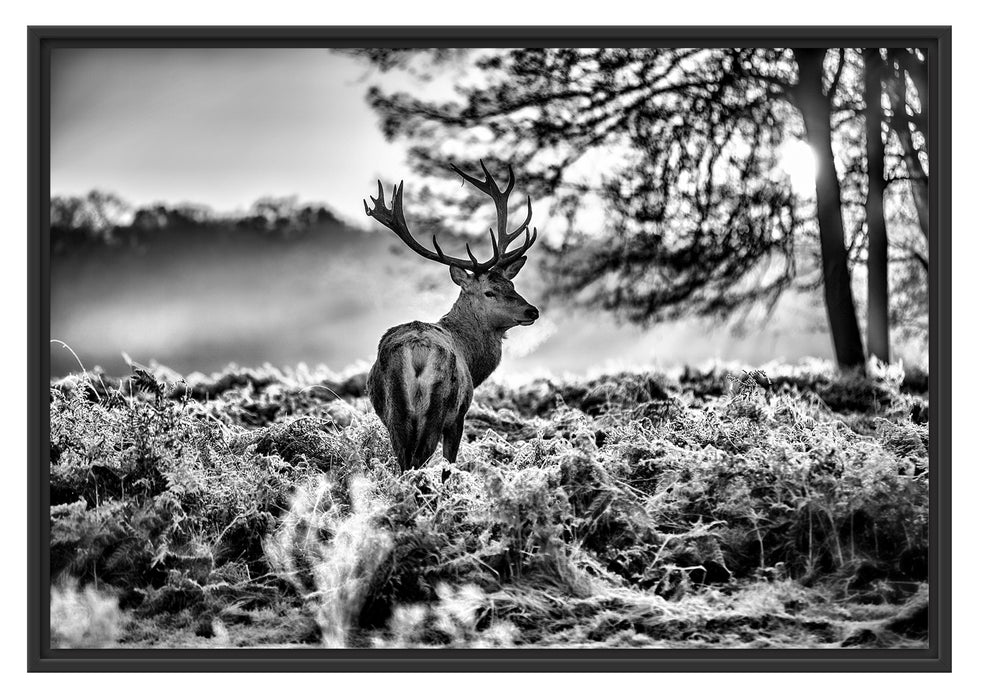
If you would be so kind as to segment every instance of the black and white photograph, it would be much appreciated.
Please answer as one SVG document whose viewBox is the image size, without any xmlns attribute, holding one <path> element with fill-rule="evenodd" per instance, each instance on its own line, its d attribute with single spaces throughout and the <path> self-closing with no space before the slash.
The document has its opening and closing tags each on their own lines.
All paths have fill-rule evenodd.
<svg viewBox="0 0 983 700">
<path fill-rule="evenodd" d="M 934 462 L 930 466 L 930 273 L 935 243 L 929 49 L 890 41 L 883 45 L 584 48 L 438 48 L 59 46 L 50 51 L 50 192 L 42 192 L 51 289 L 43 475 L 51 650 L 295 649 L 894 650 L 929 650 Z"/>
</svg>

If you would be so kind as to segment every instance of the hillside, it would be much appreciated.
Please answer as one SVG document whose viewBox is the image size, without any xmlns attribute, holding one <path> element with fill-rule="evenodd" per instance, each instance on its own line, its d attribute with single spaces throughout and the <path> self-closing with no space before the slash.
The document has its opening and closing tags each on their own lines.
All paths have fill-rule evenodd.
<svg viewBox="0 0 983 700">
<path fill-rule="evenodd" d="M 76 375 L 51 383 L 51 563 L 53 579 L 53 644 L 69 646 L 293 646 L 918 647 L 926 646 L 928 487 L 928 411 L 925 376 L 876 367 L 871 379 L 835 376 L 826 365 L 768 366 L 764 371 L 713 368 L 676 374 L 624 373 L 588 380 L 539 380 L 514 389 L 492 383 L 480 387 L 469 415 L 461 460 L 442 483 L 445 462 L 435 457 L 425 469 L 398 476 L 384 430 L 364 399 L 364 375 L 338 376 L 324 370 L 229 369 L 216 374 L 181 377 L 161 366 L 119 380 L 102 374 Z"/>
</svg>

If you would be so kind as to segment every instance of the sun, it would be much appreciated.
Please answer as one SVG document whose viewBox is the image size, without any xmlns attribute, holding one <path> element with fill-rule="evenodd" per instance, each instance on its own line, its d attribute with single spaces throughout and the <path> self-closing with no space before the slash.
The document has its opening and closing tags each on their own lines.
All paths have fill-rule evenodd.
<svg viewBox="0 0 983 700">
<path fill-rule="evenodd" d="M 806 142 L 796 139 L 788 140 L 782 147 L 779 159 L 779 166 L 789 177 L 793 191 L 797 194 L 804 196 L 812 196 L 815 192 L 815 179 L 817 166 L 815 152 Z"/>
</svg>

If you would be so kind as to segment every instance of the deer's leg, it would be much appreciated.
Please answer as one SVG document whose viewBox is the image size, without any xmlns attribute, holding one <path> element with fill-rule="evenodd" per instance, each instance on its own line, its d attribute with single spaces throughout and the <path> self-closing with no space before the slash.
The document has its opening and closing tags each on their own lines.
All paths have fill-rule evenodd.
<svg viewBox="0 0 983 700">
<path fill-rule="evenodd" d="M 421 436 L 413 455 L 412 462 L 413 468 L 422 466 L 430 457 L 436 449 L 440 437 L 438 433 L 434 432 L 433 434 L 428 434 Z"/>
<path fill-rule="evenodd" d="M 389 431 L 394 454 L 399 468 L 399 473 L 402 473 L 411 468 L 412 452 L 412 445 L 395 431 Z"/>
<path fill-rule="evenodd" d="M 444 430 L 442 435 L 443 443 L 443 455 L 449 463 L 456 463 L 457 456 L 463 435 L 464 423 L 464 418 L 467 411 L 467 406 L 464 406 L 459 412 L 453 423 Z M 446 481 L 450 475 L 449 469 L 445 468 L 442 472 L 442 482 Z"/>
<path fill-rule="evenodd" d="M 464 406 L 458 413 L 453 423 L 444 430 L 443 435 L 443 455 L 448 462 L 455 463 L 463 435 L 464 425 L 464 420 L 467 410 L 467 406 Z"/>
<path fill-rule="evenodd" d="M 415 436 L 415 447 L 413 453 L 412 468 L 420 467 L 428 460 L 435 451 L 441 436 L 441 427 L 444 421 L 444 410 L 442 398 L 442 388 L 439 383 L 432 384 L 430 401 L 425 414 L 420 417 Z"/>
</svg>

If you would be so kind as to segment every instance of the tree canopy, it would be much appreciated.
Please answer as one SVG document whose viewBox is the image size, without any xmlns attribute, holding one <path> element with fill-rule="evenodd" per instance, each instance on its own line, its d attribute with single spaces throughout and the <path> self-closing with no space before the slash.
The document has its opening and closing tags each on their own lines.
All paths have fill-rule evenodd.
<svg viewBox="0 0 983 700">
<path fill-rule="evenodd" d="M 455 179 L 446 163 L 482 157 L 491 169 L 513 162 L 521 171 L 522 186 L 539 202 L 547 202 L 551 215 L 551 292 L 644 324 L 692 314 L 722 316 L 760 304 L 769 310 L 790 287 L 824 288 L 837 357 L 845 365 L 861 364 L 864 353 L 852 297 L 850 268 L 867 261 L 869 176 L 865 146 L 865 61 L 861 50 L 719 49 L 525 49 L 465 52 L 355 52 L 381 71 L 402 71 L 426 82 L 455 64 L 459 69 L 453 97 L 442 101 L 372 86 L 367 95 L 387 139 L 406 139 L 412 165 L 425 179 L 417 200 L 421 211 L 485 215 L 479 200 L 438 183 Z M 916 50 L 875 50 L 877 78 L 882 86 L 884 211 L 892 232 L 892 263 L 911 289 L 924 278 L 927 247 L 911 233 L 916 221 L 926 230 L 927 166 L 919 85 L 925 75 L 924 56 Z M 816 193 L 796 191 L 781 161 L 788 144 L 807 140 L 817 157 Z M 590 225 L 585 213 L 603 210 L 601 226 Z M 918 303 L 911 293 L 897 296 L 901 303 Z"/>
</svg>

